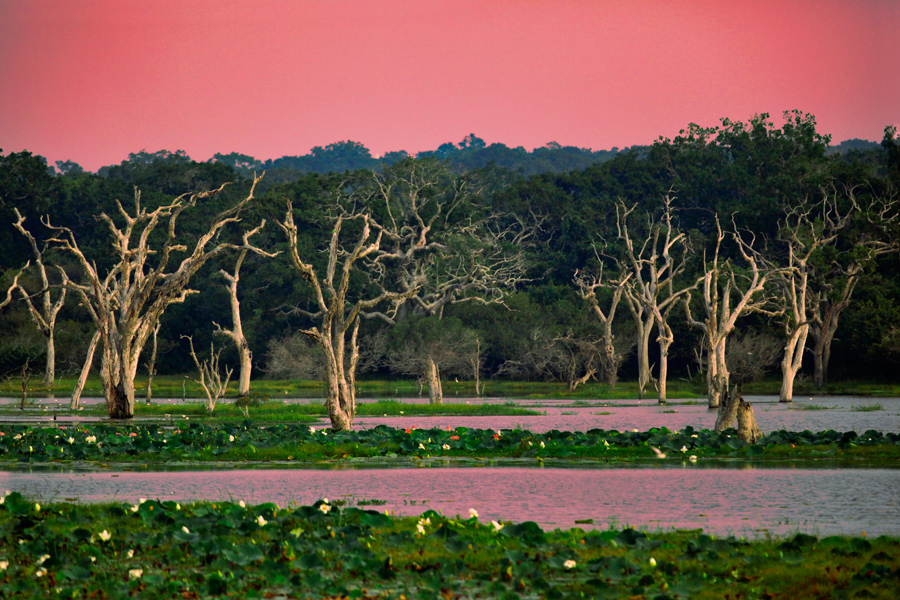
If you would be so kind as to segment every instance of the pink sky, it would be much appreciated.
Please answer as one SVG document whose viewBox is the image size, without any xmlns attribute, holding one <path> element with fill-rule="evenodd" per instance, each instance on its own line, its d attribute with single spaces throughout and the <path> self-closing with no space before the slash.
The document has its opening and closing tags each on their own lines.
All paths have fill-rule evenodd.
<svg viewBox="0 0 900 600">
<path fill-rule="evenodd" d="M 660 135 L 671 137 L 690 122 L 714 126 L 722 116 L 742 120 L 766 111 L 779 123 L 782 111 L 796 109 L 816 115 L 820 132 L 831 134 L 835 142 L 854 137 L 880 141 L 885 125 L 900 125 L 900 57 L 896 41 L 900 27 L 900 2 L 885 0 L 217 0 L 0 0 L 0 146 L 4 152 L 29 150 L 53 160 L 72 159 L 90 170 L 125 160 L 129 152 L 184 149 L 195 160 L 208 160 L 215 152 L 241 152 L 261 159 L 307 154 L 312 147 L 343 140 L 361 141 L 377 156 L 392 150 L 423 151 L 474 133 L 487 141 L 532 149 L 551 141 L 597 150 L 651 143 Z"/>
</svg>

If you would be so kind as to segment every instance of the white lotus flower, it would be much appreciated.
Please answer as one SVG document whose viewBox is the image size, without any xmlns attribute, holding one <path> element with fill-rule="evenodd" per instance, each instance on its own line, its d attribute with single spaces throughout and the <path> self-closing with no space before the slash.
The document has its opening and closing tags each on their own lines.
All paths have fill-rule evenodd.
<svg viewBox="0 0 900 600">
<path fill-rule="evenodd" d="M 235 441 L 235 437 L 232 435 L 230 435 L 229 438 L 229 442 L 233 442 Z"/>
<path fill-rule="evenodd" d="M 452 448 L 447 444 L 445 444 L 442 446 L 443 450 L 449 450 Z"/>
<path fill-rule="evenodd" d="M 36 565 L 41 565 L 47 560 L 51 557 L 47 554 L 43 554 L 45 555 L 40 556 L 36 562 Z"/>
<path fill-rule="evenodd" d="M 101 531 L 98 535 L 102 541 L 109 541 L 111 538 L 111 533 L 106 530 Z"/>
<path fill-rule="evenodd" d="M 257 522 L 260 527 L 264 527 L 268 522 L 267 521 L 264 517 L 260 515 L 257 519 Z"/>
<path fill-rule="evenodd" d="M 563 565 L 566 569 L 571 569 L 575 567 L 577 563 L 574 560 L 570 559 L 564 562 Z"/>
<path fill-rule="evenodd" d="M 656 567 L 657 565 L 657 561 L 655 560 L 656 559 L 652 557 L 649 559 L 649 563 L 651 567 Z"/>
<path fill-rule="evenodd" d="M 499 532 L 504 526 L 504 525 L 495 520 L 491 520 L 491 524 L 494 528 L 494 532 Z"/>
<path fill-rule="evenodd" d="M 479 515 L 476 509 L 470 507 L 469 512 L 471 518 L 476 518 L 476 520 L 479 516 Z"/>
<path fill-rule="evenodd" d="M 245 502 L 242 500 L 238 503 L 241 508 L 245 508 L 246 506 Z"/>
<path fill-rule="evenodd" d="M 134 557 L 134 551 L 135 550 L 131 549 L 127 551 L 126 556 L 126 557 L 130 559 Z"/>
<path fill-rule="evenodd" d="M 129 579 L 138 579 L 138 578 L 142 577 L 143 571 L 142 569 L 138 568 L 134 569 L 131 569 L 128 571 Z"/>
<path fill-rule="evenodd" d="M 324 503 L 319 506 L 319 510 L 325 514 L 326 514 L 331 510 L 331 506 L 326 503 Z"/>
<path fill-rule="evenodd" d="M 9 565 L 9 562 L 5 560 L 1 561 L 0 562 L 0 571 L 3 571 L 7 569 Z"/>
<path fill-rule="evenodd" d="M 184 527 L 183 525 L 182 530 L 185 534 L 189 534 L 190 532 L 190 531 L 185 525 Z"/>
</svg>

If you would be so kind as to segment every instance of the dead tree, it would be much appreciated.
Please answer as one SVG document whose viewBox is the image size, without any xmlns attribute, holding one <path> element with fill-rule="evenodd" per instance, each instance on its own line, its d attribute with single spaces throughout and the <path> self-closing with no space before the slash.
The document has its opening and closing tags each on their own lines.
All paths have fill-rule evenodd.
<svg viewBox="0 0 900 600">
<path fill-rule="evenodd" d="M 630 274 L 624 292 L 641 331 L 641 342 L 649 344 L 649 328 L 655 324 L 658 334 L 657 339 L 660 355 L 659 374 L 656 382 L 659 404 L 667 404 L 666 386 L 669 349 L 674 342 L 674 335 L 669 322 L 669 316 L 680 300 L 700 283 L 679 287 L 677 282 L 685 270 L 688 247 L 685 235 L 673 226 L 672 196 L 668 193 L 664 199 L 663 213 L 657 218 L 650 218 L 646 234 L 644 242 L 637 249 L 629 227 L 629 217 L 638 205 L 628 208 L 620 199 L 617 203 L 617 219 L 618 237 L 624 244 L 626 256 L 618 259 L 619 271 Z M 649 379 L 648 349 L 646 345 L 639 353 L 642 367 L 648 369 L 642 380 Z M 637 317 L 644 314 L 653 320 L 648 322 Z"/>
<path fill-rule="evenodd" d="M 147 382 L 145 398 L 145 403 L 150 404 L 152 400 L 152 388 L 153 382 L 156 372 L 156 368 L 155 368 L 158 351 L 158 333 L 161 327 L 161 322 L 158 321 L 152 332 L 152 337 L 151 354 L 146 364 L 147 372 Z"/>
<path fill-rule="evenodd" d="M 388 282 L 400 291 L 418 288 L 392 317 L 378 311 L 363 311 L 363 317 L 379 319 L 392 326 L 411 316 L 442 318 L 446 306 L 467 302 L 502 304 L 505 295 L 523 281 L 526 269 L 525 254 L 539 225 L 539 219 L 529 225 L 505 215 L 489 212 L 476 201 L 481 190 L 471 177 L 458 175 L 441 162 L 429 159 L 404 161 L 381 173 L 372 172 L 353 194 L 360 203 L 384 214 L 385 218 L 373 223 L 382 236 L 382 250 L 372 257 L 368 272 L 374 275 L 372 282 L 376 287 Z M 428 385 L 430 403 L 443 402 L 439 361 L 427 355 L 422 373 Z"/>
<path fill-rule="evenodd" d="M 93 334 L 87 350 L 84 362 L 70 400 L 70 410 L 79 410 L 81 395 L 85 386 L 91 369 L 93 364 L 97 346 L 100 339 L 100 331 L 98 328 Z"/>
<path fill-rule="evenodd" d="M 843 201 L 849 205 L 841 218 L 852 217 L 851 221 L 843 229 L 844 247 L 825 270 L 817 274 L 813 288 L 807 296 L 810 326 L 809 333 L 813 343 L 814 369 L 814 384 L 820 388 L 827 383 L 831 346 L 838 327 L 840 316 L 850 304 L 857 284 L 868 267 L 880 256 L 900 251 L 900 240 L 889 231 L 900 219 L 895 191 L 871 199 L 864 206 L 857 197 L 858 187 L 845 186 L 841 193 L 835 185 L 822 190 L 827 203 L 837 206 L 840 194 Z"/>
<path fill-rule="evenodd" d="M 82 251 L 71 228 L 51 225 L 49 218 L 43 223 L 55 233 L 52 243 L 74 256 L 80 267 L 80 281 L 65 280 L 68 288 L 78 293 L 99 331 L 101 352 L 101 378 L 111 418 L 133 418 L 135 399 L 134 381 L 141 352 L 166 308 L 172 304 L 183 302 L 188 295 L 196 291 L 187 288 L 192 276 L 209 260 L 227 251 L 242 247 L 219 239 L 223 227 L 240 222 L 240 212 L 253 198 L 253 192 L 261 177 L 256 177 L 247 197 L 214 218 L 213 222 L 197 240 L 192 251 L 175 267 L 171 267 L 175 254 L 188 251 L 187 245 L 177 243 L 176 226 L 179 218 L 186 209 L 194 207 L 197 202 L 221 192 L 225 185 L 211 191 L 182 195 L 152 211 L 142 206 L 140 192 L 135 190 L 133 216 L 117 200 L 118 212 L 125 225 L 121 226 L 104 213 L 98 218 L 107 224 L 113 238 L 114 265 L 103 275 Z M 161 223 L 167 224 L 159 250 L 150 249 L 150 240 Z"/>
<path fill-rule="evenodd" d="M 735 421 L 738 404 L 738 392 L 730 393 L 730 378 L 726 358 L 726 348 L 728 337 L 734 330 L 738 318 L 753 312 L 763 312 L 771 315 L 778 314 L 766 309 L 771 300 L 764 292 L 766 283 L 773 274 L 773 270 L 752 247 L 752 241 L 745 241 L 735 227 L 730 236 L 734 241 L 739 254 L 747 265 L 746 270 L 740 271 L 728 260 L 720 262 L 721 246 L 726 237 L 717 218 L 717 234 L 712 261 L 706 262 L 704 274 L 697 280 L 702 292 L 701 298 L 704 315 L 702 321 L 695 320 L 691 311 L 691 293 L 687 293 L 684 302 L 688 323 L 703 332 L 702 346 L 707 355 L 708 406 L 719 410 L 716 425 L 718 431 L 728 428 Z"/>
<path fill-rule="evenodd" d="M 31 247 L 40 280 L 40 291 L 31 296 L 20 284 L 18 288 L 33 321 L 46 340 L 46 357 L 44 377 L 44 383 L 52 390 L 55 380 L 55 365 L 56 361 L 55 342 L 56 319 L 66 299 L 66 287 L 59 287 L 58 297 L 53 300 L 47 269 L 43 259 L 49 244 L 44 244 L 43 248 L 39 248 L 34 236 L 23 226 L 25 219 L 15 207 L 14 209 L 17 219 L 13 226 L 28 240 Z M 36 308 L 34 300 L 36 296 L 40 298 L 40 306 Z"/>
<path fill-rule="evenodd" d="M 615 279 L 608 279 L 604 281 L 602 260 L 595 247 L 595 255 L 600 263 L 598 275 L 589 276 L 576 271 L 574 281 L 582 298 L 588 302 L 603 327 L 603 333 L 598 355 L 601 369 L 604 378 L 608 385 L 614 390 L 617 383 L 619 369 L 624 359 L 624 353 L 617 348 L 613 327 L 617 309 L 630 278 L 631 274 L 627 273 Z M 601 306 L 598 294 L 599 289 L 606 289 L 612 291 L 608 306 L 605 311 Z"/>
<path fill-rule="evenodd" d="M 232 329 L 225 329 L 215 322 L 216 329 L 214 333 L 224 335 L 232 340 L 238 352 L 240 363 L 238 390 L 238 398 L 249 396 L 252 365 L 252 353 L 243 331 L 240 304 L 237 293 L 241 267 L 247 255 L 251 251 L 262 256 L 271 258 L 279 254 L 265 252 L 251 245 L 248 238 L 258 231 L 265 224 L 264 220 L 262 225 L 258 228 L 248 232 L 244 235 L 244 243 L 239 253 L 233 272 L 231 273 L 220 269 L 220 274 L 225 278 L 229 295 L 232 319 Z"/>
<path fill-rule="evenodd" d="M 10 304 L 13 299 L 15 291 L 18 287 L 18 282 L 19 278 L 24 270 L 30 265 L 30 260 L 23 268 L 18 271 L 14 277 L 13 281 L 7 289 L 5 299 L 0 300 L 0 308 L 4 308 L 6 306 Z"/>
<path fill-rule="evenodd" d="M 810 327 L 809 307 L 815 305 L 811 296 L 811 277 L 815 277 L 815 262 L 822 249 L 835 243 L 841 231 L 846 227 L 854 212 L 853 207 L 842 213 L 835 198 L 825 194 L 821 202 L 814 204 L 805 203 L 787 210 L 786 216 L 781 224 L 779 236 L 786 244 L 786 263 L 775 279 L 780 288 L 780 301 L 784 311 L 783 322 L 786 338 L 781 366 L 782 380 L 779 402 L 792 402 L 794 380 L 801 367 Z"/>
<path fill-rule="evenodd" d="M 211 342 L 210 347 L 210 358 L 201 362 L 195 352 L 192 341 L 192 337 L 183 335 L 181 339 L 187 339 L 189 343 L 191 356 L 200 375 L 199 379 L 190 378 L 200 385 L 204 392 L 207 399 L 206 409 L 209 414 L 213 412 L 217 403 L 225 394 L 233 369 L 226 368 L 224 381 L 219 369 L 221 349 L 217 352 Z"/>
<path fill-rule="evenodd" d="M 381 250 L 383 234 L 381 228 L 373 227 L 374 220 L 369 214 L 357 212 L 339 214 L 334 220 L 334 226 L 327 250 L 327 263 L 323 274 L 317 273 L 312 263 L 300 258 L 298 250 L 298 230 L 294 221 L 292 204 L 288 202 L 285 220 L 279 224 L 288 239 L 290 260 L 303 279 L 313 288 L 314 311 L 295 309 L 296 314 L 302 314 L 317 321 L 319 325 L 300 331 L 317 343 L 325 360 L 326 404 L 333 429 L 346 430 L 351 429 L 356 410 L 355 387 L 356 370 L 359 359 L 358 335 L 361 312 L 373 310 L 383 303 L 390 304 L 394 313 L 399 306 L 418 291 L 418 285 L 395 291 L 383 287 L 368 297 L 351 300 L 351 278 L 367 258 L 374 258 Z M 347 223 L 359 225 L 354 242 L 345 247 L 341 235 Z"/>
</svg>

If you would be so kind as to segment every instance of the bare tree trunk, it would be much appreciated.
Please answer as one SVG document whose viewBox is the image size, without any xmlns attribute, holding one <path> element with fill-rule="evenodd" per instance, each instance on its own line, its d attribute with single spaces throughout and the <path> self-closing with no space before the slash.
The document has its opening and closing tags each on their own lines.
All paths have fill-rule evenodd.
<svg viewBox="0 0 900 600">
<path fill-rule="evenodd" d="M 94 359 L 95 352 L 100 338 L 100 331 L 96 330 L 91 339 L 80 375 L 70 401 L 70 410 L 77 410 L 80 405 L 80 398 L 90 372 Z"/>
<path fill-rule="evenodd" d="M 668 356 L 668 349 L 672 342 L 667 339 L 660 338 L 659 344 L 660 356 L 659 374 L 657 388 L 658 386 L 658 404 L 663 405 L 667 405 L 667 389 L 666 391 Z"/>
<path fill-rule="evenodd" d="M 793 390 L 794 382 L 797 374 L 802 366 L 802 360 L 805 349 L 806 341 L 809 327 L 805 324 L 797 328 L 789 338 L 784 350 L 784 356 L 781 363 L 782 377 L 782 384 L 780 394 L 780 402 L 784 403 L 788 403 L 792 402 Z"/>
<path fill-rule="evenodd" d="M 55 327 L 46 333 L 46 361 L 44 378 L 44 382 L 50 389 L 52 393 L 55 381 L 55 334 Z"/>
<path fill-rule="evenodd" d="M 715 430 L 719 432 L 734 426 L 735 421 L 737 417 L 739 404 L 741 400 L 741 396 L 736 384 L 727 395 L 722 405 L 720 406 L 715 426 Z"/>
<path fill-rule="evenodd" d="M 429 394 L 429 404 L 443 404 L 442 386 L 440 378 L 440 372 L 439 367 L 432 358 L 428 358 L 426 365 L 426 379 L 428 384 Z"/>
<path fill-rule="evenodd" d="M 638 329 L 637 346 L 638 374 L 638 386 L 639 398 L 643 399 L 644 395 L 644 391 L 651 378 L 649 358 L 649 342 L 653 324 L 653 315 L 649 313 L 642 318 L 636 314 L 634 321 Z"/>
<path fill-rule="evenodd" d="M 47 249 L 47 242 L 43 249 L 39 249 L 33 236 L 23 226 L 25 218 L 14 208 L 17 220 L 13 225 L 30 243 L 41 280 L 41 289 L 40 293 L 41 307 L 40 311 L 32 302 L 32 298 L 21 285 L 17 286 L 26 304 L 33 321 L 46 339 L 46 364 L 44 378 L 44 382 L 52 391 L 55 380 L 55 338 L 54 334 L 58 314 L 64 304 L 66 296 L 66 288 L 63 286 L 56 301 L 51 300 L 51 289 L 46 267 L 43 262 L 44 253 Z"/>
<path fill-rule="evenodd" d="M 481 356 L 480 349 L 480 340 L 476 339 L 476 349 L 473 361 L 472 362 L 476 397 L 481 397 L 483 390 L 480 383 Z"/>
<path fill-rule="evenodd" d="M 819 323 L 814 322 L 810 328 L 809 334 L 813 339 L 814 371 L 814 384 L 818 387 L 824 387 L 828 382 L 828 370 L 830 359 L 830 350 L 838 325 L 840 311 L 828 311 L 826 319 Z"/>
<path fill-rule="evenodd" d="M 747 443 L 754 444 L 762 437 L 762 433 L 756 421 L 752 407 L 750 403 L 746 402 L 741 398 L 739 402 L 737 411 L 738 431 L 738 437 Z"/>
<path fill-rule="evenodd" d="M 147 364 L 148 376 L 146 391 L 145 402 L 150 405 L 152 398 L 152 389 L 153 379 L 155 375 L 155 362 L 157 357 L 158 343 L 158 334 L 161 324 L 158 322 L 152 333 L 152 346 L 150 359 Z"/>
<path fill-rule="evenodd" d="M 249 396 L 252 365 L 252 354 L 242 328 L 242 321 L 237 291 L 242 263 L 249 249 L 243 248 L 239 254 L 233 274 L 227 272 L 223 270 L 219 272 L 228 282 L 227 289 L 229 293 L 232 318 L 232 330 L 226 330 L 217 324 L 215 333 L 225 335 L 233 341 L 238 351 L 240 363 L 240 370 L 238 386 L 238 398 Z"/>
</svg>

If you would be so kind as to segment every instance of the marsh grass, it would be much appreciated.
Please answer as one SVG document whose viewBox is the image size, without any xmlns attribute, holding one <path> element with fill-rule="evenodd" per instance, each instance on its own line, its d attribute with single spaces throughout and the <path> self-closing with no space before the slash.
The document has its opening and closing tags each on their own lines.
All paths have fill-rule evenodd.
<svg viewBox="0 0 900 600">
<path fill-rule="evenodd" d="M 870 404 L 872 405 L 856 406 L 852 407 L 850 411 L 857 412 L 874 412 L 884 410 L 882 404 Z"/>
</svg>

